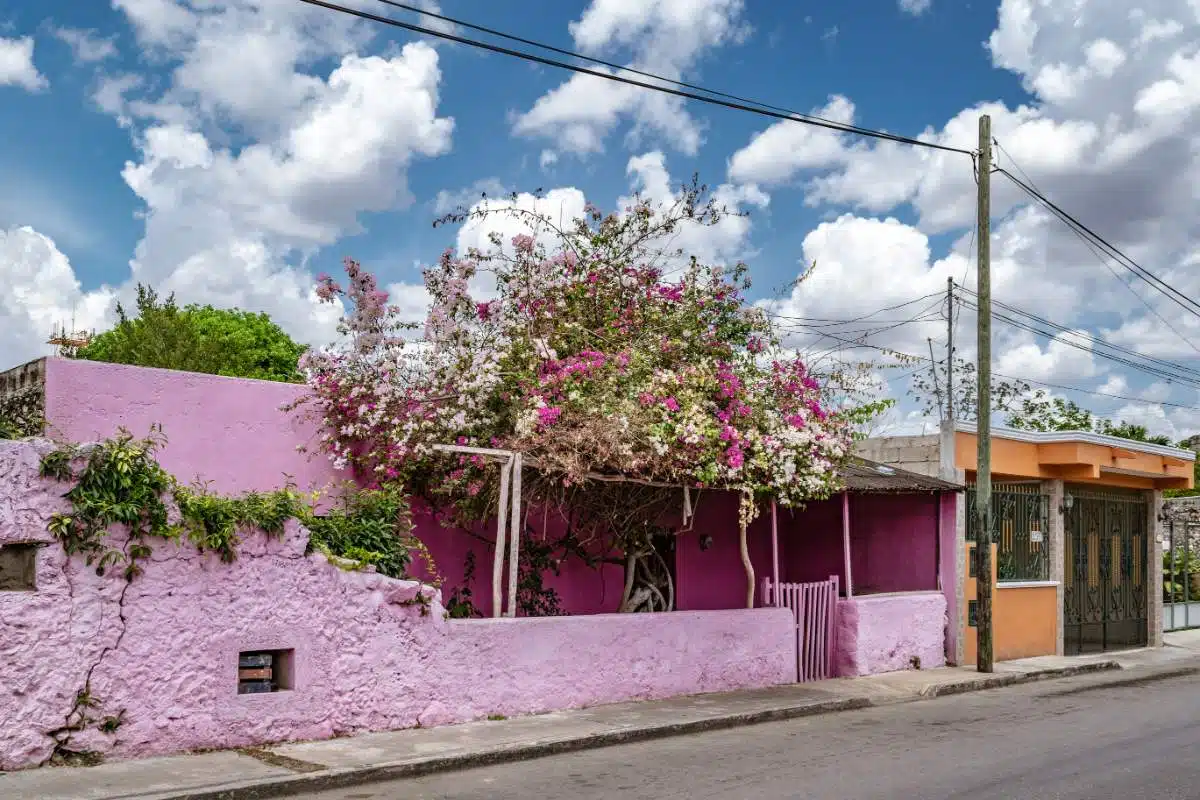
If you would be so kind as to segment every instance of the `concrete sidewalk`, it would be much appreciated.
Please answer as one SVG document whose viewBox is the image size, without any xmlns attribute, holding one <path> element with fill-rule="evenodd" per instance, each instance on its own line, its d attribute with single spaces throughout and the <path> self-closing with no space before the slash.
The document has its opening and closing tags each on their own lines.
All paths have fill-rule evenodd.
<svg viewBox="0 0 1200 800">
<path fill-rule="evenodd" d="M 761 690 L 605 706 L 512 719 L 363 735 L 327 741 L 283 744 L 252 750 L 211 752 L 73 768 L 49 768 L 0 774 L 0 797 L 51 800 L 248 800 L 486 765 L 643 740 L 875 706 L 910 702 L 946 695 L 1109 670 L 1127 670 L 1104 678 L 1113 683 L 1200 672 L 1200 633 L 1190 633 L 1168 647 L 1071 658 L 1045 657 L 1000 663 L 992 675 L 982 675 L 968 668 L 909 671 L 861 678 L 832 680 Z"/>
</svg>

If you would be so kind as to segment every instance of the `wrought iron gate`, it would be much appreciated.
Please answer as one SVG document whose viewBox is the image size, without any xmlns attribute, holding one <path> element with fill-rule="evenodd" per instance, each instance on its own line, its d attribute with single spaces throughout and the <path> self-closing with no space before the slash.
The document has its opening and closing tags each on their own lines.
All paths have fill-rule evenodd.
<svg viewBox="0 0 1200 800">
<path fill-rule="evenodd" d="M 1096 492 L 1068 487 L 1066 494 L 1064 616 L 1064 648 L 1066 653 L 1074 654 L 1145 645 L 1147 641 L 1147 601 L 1148 505 L 1144 496 L 1136 493 Z"/>
<path fill-rule="evenodd" d="M 993 540 L 997 545 L 997 578 L 999 582 L 1020 581 L 1045 581 L 1050 579 L 1048 552 L 1046 537 L 1049 527 L 1049 496 L 1042 493 L 1040 484 L 997 484 L 992 488 L 991 513 Z M 969 542 L 977 541 L 979 523 L 977 512 L 977 489 L 972 486 L 967 488 L 966 537 Z"/>
</svg>

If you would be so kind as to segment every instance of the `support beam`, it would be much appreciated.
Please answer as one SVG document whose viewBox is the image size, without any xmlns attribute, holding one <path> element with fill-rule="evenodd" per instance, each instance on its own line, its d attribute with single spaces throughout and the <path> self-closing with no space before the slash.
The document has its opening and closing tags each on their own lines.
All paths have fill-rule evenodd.
<svg viewBox="0 0 1200 800">
<path fill-rule="evenodd" d="M 522 484 L 523 458 L 520 452 L 513 455 L 512 468 L 511 535 L 508 586 L 508 617 L 515 617 L 517 613 L 517 591 L 519 579 L 519 563 L 520 535 L 522 527 Z"/>
<path fill-rule="evenodd" d="M 842 492 L 843 505 L 842 514 L 844 567 L 846 579 L 846 594 L 847 598 L 853 598 L 853 587 L 851 567 L 850 537 L 849 496 L 849 492 Z"/>
<path fill-rule="evenodd" d="M 778 589 L 780 577 L 779 570 L 779 555 L 778 540 L 777 517 L 777 503 L 773 498 L 771 508 L 771 534 L 772 556 L 772 584 L 771 601 L 773 606 L 780 607 L 779 589 Z"/>
<path fill-rule="evenodd" d="M 506 546 L 506 531 L 508 527 L 508 508 L 510 492 L 510 476 L 512 468 L 513 457 L 509 456 L 506 460 L 501 462 L 499 505 L 497 519 L 497 528 L 492 576 L 492 598 L 493 604 L 492 617 L 500 617 L 503 613 L 503 568 Z"/>
</svg>

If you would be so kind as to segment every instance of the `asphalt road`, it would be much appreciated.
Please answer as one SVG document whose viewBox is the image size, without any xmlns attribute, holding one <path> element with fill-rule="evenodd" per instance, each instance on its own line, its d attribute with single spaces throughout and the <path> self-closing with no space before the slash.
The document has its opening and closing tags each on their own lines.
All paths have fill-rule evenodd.
<svg viewBox="0 0 1200 800">
<path fill-rule="evenodd" d="M 893 706 L 602 749 L 507 765 L 307 795 L 310 800 L 480 800 L 487 798 L 654 799 L 704 800 L 708 798 L 802 798 L 814 800 L 947 800 L 954 798 L 977 800 L 1192 800 L 1200 797 L 1200 677 L 1195 676 L 1113 687 L 1102 680 L 1057 681 Z"/>
</svg>

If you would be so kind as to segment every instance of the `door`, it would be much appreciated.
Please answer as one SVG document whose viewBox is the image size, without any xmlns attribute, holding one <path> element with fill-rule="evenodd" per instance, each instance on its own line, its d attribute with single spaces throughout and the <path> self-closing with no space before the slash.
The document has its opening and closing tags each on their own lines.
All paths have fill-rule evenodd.
<svg viewBox="0 0 1200 800">
<path fill-rule="evenodd" d="M 1068 487 L 1066 493 L 1064 576 L 1064 649 L 1067 655 L 1143 646 L 1147 643 L 1147 601 L 1148 503 L 1141 493 L 1104 492 Z"/>
</svg>

